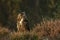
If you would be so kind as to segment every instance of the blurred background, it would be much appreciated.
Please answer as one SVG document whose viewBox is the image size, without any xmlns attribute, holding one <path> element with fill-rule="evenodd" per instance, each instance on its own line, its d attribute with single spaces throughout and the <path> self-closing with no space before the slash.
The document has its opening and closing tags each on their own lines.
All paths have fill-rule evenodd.
<svg viewBox="0 0 60 40">
<path fill-rule="evenodd" d="M 15 27 L 16 25 L 16 18 L 19 11 L 19 10 L 24 11 L 25 11 L 25 12 L 30 23 L 31 28 L 33 25 L 41 22 L 43 18 L 45 18 L 49 20 L 50 19 L 60 19 L 60 0 L 0 0 L 0 24 L 2 24 L 4 26 L 9 25 L 7 26 L 13 27 L 11 26 Z"/>
</svg>

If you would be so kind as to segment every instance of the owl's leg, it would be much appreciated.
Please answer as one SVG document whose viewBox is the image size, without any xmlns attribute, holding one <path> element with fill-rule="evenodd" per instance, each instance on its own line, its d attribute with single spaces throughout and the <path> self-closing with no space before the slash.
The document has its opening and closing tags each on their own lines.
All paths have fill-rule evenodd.
<svg viewBox="0 0 60 40">
<path fill-rule="evenodd" d="M 20 27 L 19 29 L 20 26 L 18 22 L 17 25 L 17 30 L 19 33 Z"/>
<path fill-rule="evenodd" d="M 17 24 L 17 31 L 19 31 L 19 28 Z"/>
</svg>

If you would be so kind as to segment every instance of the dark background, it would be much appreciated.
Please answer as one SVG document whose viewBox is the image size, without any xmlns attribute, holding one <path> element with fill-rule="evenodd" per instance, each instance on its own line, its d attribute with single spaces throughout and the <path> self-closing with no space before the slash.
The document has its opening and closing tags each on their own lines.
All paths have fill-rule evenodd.
<svg viewBox="0 0 60 40">
<path fill-rule="evenodd" d="M 30 23 L 31 28 L 33 25 L 41 22 L 43 18 L 45 18 L 49 20 L 50 19 L 60 19 L 60 0 L 0 0 L 0 24 L 2 24 L 4 26 L 8 25 L 9 26 L 11 27 L 9 28 L 17 26 L 16 25 L 16 21 L 17 15 L 19 10 L 25 11 L 28 19 Z"/>
</svg>

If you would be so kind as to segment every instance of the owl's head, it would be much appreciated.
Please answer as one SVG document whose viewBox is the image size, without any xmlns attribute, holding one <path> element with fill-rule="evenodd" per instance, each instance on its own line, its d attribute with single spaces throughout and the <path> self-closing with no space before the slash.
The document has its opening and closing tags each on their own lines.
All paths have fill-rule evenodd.
<svg viewBox="0 0 60 40">
<path fill-rule="evenodd" d="M 19 20 L 19 22 L 22 18 L 25 19 L 26 17 L 25 12 L 20 12 L 17 16 L 17 20 Z"/>
</svg>

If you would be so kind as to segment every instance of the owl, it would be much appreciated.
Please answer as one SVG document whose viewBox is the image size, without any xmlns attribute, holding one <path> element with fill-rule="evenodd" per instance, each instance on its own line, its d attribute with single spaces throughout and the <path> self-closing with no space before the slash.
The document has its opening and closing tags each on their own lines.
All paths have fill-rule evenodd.
<svg viewBox="0 0 60 40">
<path fill-rule="evenodd" d="M 22 12 L 18 14 L 17 17 L 17 30 L 21 32 L 27 31 L 31 30 L 29 28 L 29 23 L 26 16 L 24 12 Z"/>
</svg>

